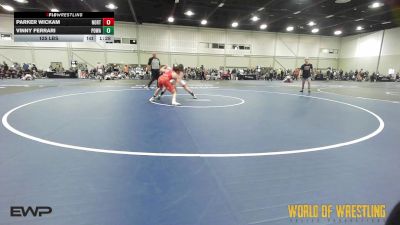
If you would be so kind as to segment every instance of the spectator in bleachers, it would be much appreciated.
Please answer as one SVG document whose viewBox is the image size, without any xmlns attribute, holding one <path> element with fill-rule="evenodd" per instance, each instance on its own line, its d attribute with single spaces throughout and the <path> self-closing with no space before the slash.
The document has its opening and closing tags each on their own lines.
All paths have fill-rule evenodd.
<svg viewBox="0 0 400 225">
<path fill-rule="evenodd" d="M 123 73 L 127 76 L 129 75 L 129 69 L 128 65 L 125 65 L 123 69 Z"/>
<path fill-rule="evenodd" d="M 236 69 L 234 69 L 236 68 L 232 69 L 231 76 L 231 80 L 236 80 Z"/>
<path fill-rule="evenodd" d="M 23 63 L 23 67 L 22 67 L 24 72 L 28 72 L 29 70 L 29 64 L 25 63 Z"/>
<path fill-rule="evenodd" d="M 296 80 L 297 81 L 299 77 L 300 71 L 300 69 L 299 68 L 295 68 L 294 72 L 293 70 L 293 74 L 294 80 Z"/>
<path fill-rule="evenodd" d="M 3 71 L 6 75 L 7 71 L 8 73 L 9 67 L 5 61 L 3 63 Z"/>
<path fill-rule="evenodd" d="M 205 69 L 203 65 L 201 65 L 200 70 L 200 80 L 206 80 L 206 73 Z"/>
</svg>

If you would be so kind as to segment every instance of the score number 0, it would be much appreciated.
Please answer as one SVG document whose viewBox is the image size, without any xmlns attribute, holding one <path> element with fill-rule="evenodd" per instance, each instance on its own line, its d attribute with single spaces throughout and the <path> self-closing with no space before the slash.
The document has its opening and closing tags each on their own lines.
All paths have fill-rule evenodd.
<svg viewBox="0 0 400 225">
<path fill-rule="evenodd" d="M 114 26 L 114 18 L 103 18 L 103 26 Z"/>
<path fill-rule="evenodd" d="M 103 18 L 103 34 L 111 35 L 114 34 L 114 18 Z"/>
</svg>

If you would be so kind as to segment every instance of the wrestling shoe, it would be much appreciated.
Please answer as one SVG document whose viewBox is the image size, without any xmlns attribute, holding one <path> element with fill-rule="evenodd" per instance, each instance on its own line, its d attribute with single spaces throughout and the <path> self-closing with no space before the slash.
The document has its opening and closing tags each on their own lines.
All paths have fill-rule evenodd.
<svg viewBox="0 0 400 225">
<path fill-rule="evenodd" d="M 172 105 L 175 106 L 181 106 L 181 104 L 177 102 L 172 102 Z"/>
</svg>

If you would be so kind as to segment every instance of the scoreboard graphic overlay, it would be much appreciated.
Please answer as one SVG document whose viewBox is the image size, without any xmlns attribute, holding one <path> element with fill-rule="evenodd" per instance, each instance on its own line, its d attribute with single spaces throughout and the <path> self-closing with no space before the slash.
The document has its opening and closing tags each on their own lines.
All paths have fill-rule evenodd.
<svg viewBox="0 0 400 225">
<path fill-rule="evenodd" d="M 14 41 L 19 42 L 97 42 L 114 43 L 114 12 L 14 12 Z"/>
</svg>

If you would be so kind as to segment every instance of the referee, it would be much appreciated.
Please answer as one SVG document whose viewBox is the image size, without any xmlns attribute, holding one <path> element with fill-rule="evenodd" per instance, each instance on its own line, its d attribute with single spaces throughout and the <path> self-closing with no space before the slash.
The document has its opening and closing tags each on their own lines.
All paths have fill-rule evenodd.
<svg viewBox="0 0 400 225">
<path fill-rule="evenodd" d="M 305 58 L 305 62 L 301 67 L 300 69 L 302 77 L 302 88 L 300 92 L 302 92 L 304 91 L 304 87 L 306 80 L 308 85 L 308 90 L 309 94 L 311 92 L 310 81 L 313 70 L 313 65 L 309 63 L 309 59 L 307 58 Z"/>
<path fill-rule="evenodd" d="M 147 88 L 150 88 L 151 85 L 156 79 L 157 81 L 160 75 L 160 60 L 157 58 L 155 53 L 153 53 L 151 59 L 150 57 L 148 63 L 147 67 L 147 71 L 149 71 L 151 68 L 151 79 L 147 86 Z"/>
</svg>

